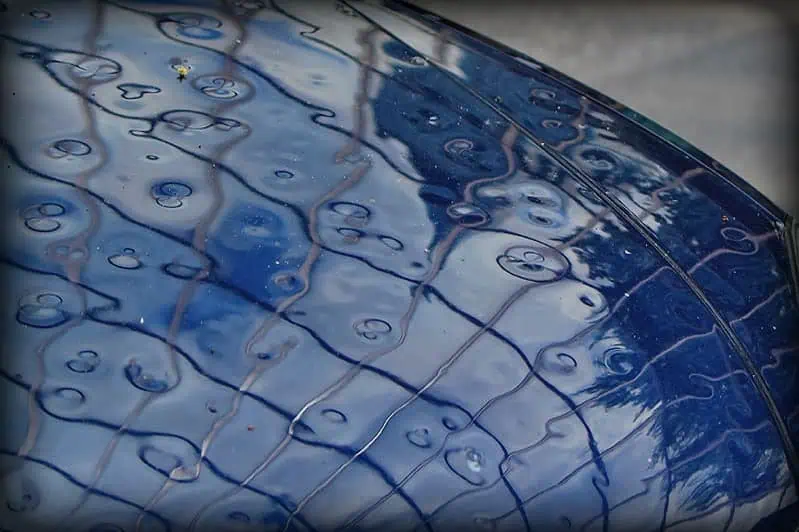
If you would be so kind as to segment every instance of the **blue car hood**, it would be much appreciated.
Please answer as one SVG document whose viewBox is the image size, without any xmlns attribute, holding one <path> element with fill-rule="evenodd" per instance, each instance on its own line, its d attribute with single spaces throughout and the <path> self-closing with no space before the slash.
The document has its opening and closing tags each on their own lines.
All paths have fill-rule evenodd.
<svg viewBox="0 0 799 532">
<path fill-rule="evenodd" d="M 63 2 L 30 11 L 8 8 L 3 33 L 6 89 L 1 137 L 8 162 L 4 196 L 7 233 L 2 265 L 10 300 L 2 319 L 9 338 L 0 371 L 8 419 L 0 450 L 3 499 L 0 521 L 16 531 L 58 526 L 83 530 L 665 530 L 746 530 L 795 510 L 798 452 L 796 228 L 792 219 L 717 162 L 623 106 L 548 67 L 405 3 L 236 1 L 228 4 L 107 0 L 85 10 Z"/>
</svg>

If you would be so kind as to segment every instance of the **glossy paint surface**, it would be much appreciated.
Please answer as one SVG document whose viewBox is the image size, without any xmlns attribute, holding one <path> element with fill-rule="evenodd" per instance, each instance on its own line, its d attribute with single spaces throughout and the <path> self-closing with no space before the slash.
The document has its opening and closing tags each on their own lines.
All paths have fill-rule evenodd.
<svg viewBox="0 0 799 532">
<path fill-rule="evenodd" d="M 34 9 L 6 7 L 3 30 L 3 142 L 6 171 L 3 271 L 10 287 L 1 322 L 11 339 L 0 368 L 9 422 L 0 446 L 1 526 L 16 531 L 57 522 L 66 530 L 697 530 L 745 531 L 796 503 L 796 339 L 797 307 L 785 240 L 787 217 L 724 168 L 635 115 L 527 58 L 519 57 L 402 4 L 240 1 L 231 3 L 108 1 L 92 4 L 62 2 Z"/>
</svg>

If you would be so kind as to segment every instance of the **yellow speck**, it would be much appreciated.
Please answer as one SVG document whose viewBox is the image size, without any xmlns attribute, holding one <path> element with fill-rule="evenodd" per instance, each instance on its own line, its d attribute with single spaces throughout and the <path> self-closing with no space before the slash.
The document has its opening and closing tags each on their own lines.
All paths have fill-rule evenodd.
<svg viewBox="0 0 799 532">
<path fill-rule="evenodd" d="M 175 69 L 179 76 L 184 77 L 189 73 L 189 67 L 184 65 L 176 65 Z"/>
</svg>

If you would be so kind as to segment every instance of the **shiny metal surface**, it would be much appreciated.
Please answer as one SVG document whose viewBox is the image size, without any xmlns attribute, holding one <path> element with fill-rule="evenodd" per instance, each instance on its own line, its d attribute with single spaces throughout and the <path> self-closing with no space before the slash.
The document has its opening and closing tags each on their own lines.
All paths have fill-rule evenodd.
<svg viewBox="0 0 799 532">
<path fill-rule="evenodd" d="M 796 505 L 798 412 L 796 405 L 797 302 L 786 241 L 791 220 L 725 168 L 630 111 L 539 64 L 403 4 L 239 1 L 230 3 L 105 1 L 6 9 L 3 33 L 4 105 L 2 136 L 7 163 L 4 270 L 10 289 L 2 320 L 9 337 L 0 372 L 10 422 L 1 443 L 2 526 L 25 531 L 57 522 L 66 530 L 697 530 L 745 530 Z"/>
</svg>

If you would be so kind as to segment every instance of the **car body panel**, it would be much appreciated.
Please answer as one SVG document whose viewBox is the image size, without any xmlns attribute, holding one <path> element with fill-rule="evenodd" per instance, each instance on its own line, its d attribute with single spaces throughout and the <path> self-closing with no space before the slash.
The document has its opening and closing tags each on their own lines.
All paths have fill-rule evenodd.
<svg viewBox="0 0 799 532">
<path fill-rule="evenodd" d="M 14 530 L 58 520 L 67 527 L 135 529 L 416 530 L 689 530 L 710 526 L 744 532 L 770 516 L 790 515 L 797 500 L 794 469 L 797 303 L 787 236 L 793 221 L 727 170 L 690 148 L 667 141 L 648 124 L 527 58 L 509 53 L 452 25 L 399 4 L 328 2 L 235 2 L 222 9 L 209 2 L 107 2 L 94 9 L 55 6 L 4 30 L 4 71 L 13 71 L 15 116 L 3 116 L 2 137 L 11 168 L 4 275 L 12 282 L 3 324 L 14 341 L 0 368 L 12 421 L 0 449 L 6 501 L 0 516 Z M 177 65 L 191 68 L 177 80 Z"/>
<path fill-rule="evenodd" d="M 658 241 L 675 261 L 697 283 L 716 309 L 733 328 L 762 374 L 779 392 L 773 395 L 784 400 L 780 410 L 787 425 L 795 406 L 795 365 L 772 354 L 791 344 L 794 339 L 790 326 L 797 317 L 790 262 L 786 250 L 787 215 L 716 162 L 695 156 L 686 146 L 673 146 L 635 120 L 638 116 L 616 103 L 596 101 L 564 76 L 530 60 L 513 58 L 471 36 L 455 31 L 450 24 L 447 37 L 459 59 L 455 68 L 438 61 L 441 67 L 454 74 L 485 101 L 491 101 L 525 127 L 535 139 L 571 164 L 574 169 L 597 183 L 657 236 Z M 764 311 L 767 317 L 760 325 L 743 328 L 734 320 L 758 304 L 773 304 L 774 308 Z M 374 20 L 382 26 L 390 19 L 397 21 L 396 15 L 376 10 Z M 781 314 L 790 320 L 779 327 L 773 316 Z M 781 376 L 767 370 L 775 364 L 784 366 Z M 762 330 L 783 331 L 771 337 L 764 337 Z M 692 216 L 704 218 L 700 229 Z M 434 57 L 433 49 L 424 51 L 426 57 Z M 792 436 L 797 437 L 797 426 L 792 425 Z M 409 33 L 403 26 L 396 28 L 402 34 Z"/>
</svg>

